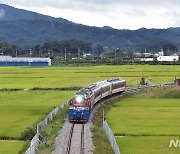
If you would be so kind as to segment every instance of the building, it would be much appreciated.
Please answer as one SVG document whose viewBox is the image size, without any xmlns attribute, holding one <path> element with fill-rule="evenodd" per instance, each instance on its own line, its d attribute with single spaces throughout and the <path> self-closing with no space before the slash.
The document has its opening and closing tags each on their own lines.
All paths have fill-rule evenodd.
<svg viewBox="0 0 180 154">
<path fill-rule="evenodd" d="M 158 58 L 157 56 L 157 61 L 167 61 L 171 62 L 174 61 L 178 61 L 179 60 L 179 56 L 159 56 Z"/>
<path fill-rule="evenodd" d="M 160 52 L 158 52 L 158 56 L 164 56 L 164 52 L 162 48 Z"/>
<path fill-rule="evenodd" d="M 0 56 L 0 66 L 33 66 L 37 67 L 46 66 L 51 66 L 51 59 L 49 58 L 39 58 L 35 57 L 37 58 L 32 57 L 34 58 L 18 57 L 4 56 Z"/>
</svg>

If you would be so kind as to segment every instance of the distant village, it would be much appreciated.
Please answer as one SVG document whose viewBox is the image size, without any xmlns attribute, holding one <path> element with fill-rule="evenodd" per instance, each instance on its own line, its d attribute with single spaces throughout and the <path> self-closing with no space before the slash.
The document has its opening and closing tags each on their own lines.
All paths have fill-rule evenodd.
<svg viewBox="0 0 180 154">
<path fill-rule="evenodd" d="M 118 60 L 132 60 L 138 62 L 176 62 L 180 61 L 180 54 L 178 53 L 174 53 L 171 55 L 165 55 L 165 53 L 162 48 L 159 52 L 154 53 L 145 51 L 143 52 L 125 52 L 121 50 L 117 50 L 109 51 L 104 51 L 98 54 L 97 52 L 92 53 L 88 53 L 82 52 L 78 49 L 78 54 L 71 54 L 66 51 L 63 54 L 59 55 L 53 54 L 53 57 L 51 53 L 52 52 L 49 52 L 43 55 L 42 53 L 33 55 L 33 53 L 31 49 L 30 48 L 29 54 L 23 55 L 18 55 L 17 50 L 14 57 L 11 56 L 7 56 L 3 54 L 0 55 L 0 66 L 51 66 L 51 60 L 60 62 L 61 61 L 68 62 L 72 61 L 85 60 L 95 60 L 101 59 L 103 61 L 106 59 L 115 61 Z"/>
<path fill-rule="evenodd" d="M 144 53 L 134 53 L 134 59 L 140 61 L 161 61 L 159 62 L 164 61 L 171 62 L 175 61 L 179 61 L 179 56 L 178 54 L 174 54 L 169 56 L 165 56 L 164 53 L 163 49 L 161 49 L 161 51 L 157 53 L 153 53 L 155 54 L 146 52 Z"/>
<path fill-rule="evenodd" d="M 115 51 L 108 54 L 107 52 L 102 52 L 99 56 L 99 57 L 98 56 L 97 54 L 94 55 L 89 53 L 83 54 L 83 58 L 89 58 L 96 57 L 99 58 L 104 59 L 102 58 L 115 59 L 123 59 L 130 58 L 136 61 L 148 62 L 153 61 L 166 62 L 164 61 L 168 62 L 179 61 L 180 59 L 180 53 L 176 53 L 176 54 L 174 53 L 171 55 L 166 56 L 162 48 L 159 52 L 156 53 L 148 52 L 147 53 L 146 48 L 144 52 L 135 52 L 131 53 L 131 55 L 130 56 L 128 52 L 121 52 L 121 53 L 119 56 L 118 53 Z"/>
</svg>

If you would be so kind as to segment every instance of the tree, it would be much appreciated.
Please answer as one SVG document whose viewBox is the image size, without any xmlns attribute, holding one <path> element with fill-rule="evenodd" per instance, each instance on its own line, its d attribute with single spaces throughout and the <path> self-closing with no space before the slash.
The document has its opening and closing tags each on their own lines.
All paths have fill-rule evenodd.
<svg viewBox="0 0 180 154">
<path fill-rule="evenodd" d="M 67 53 L 72 54 L 78 54 L 78 49 L 80 49 L 80 51 L 88 52 L 91 51 L 92 47 L 91 48 L 92 43 L 87 41 L 75 40 L 64 40 L 60 41 L 50 41 L 43 44 L 41 48 L 42 50 L 47 51 L 49 50 L 54 52 L 55 53 L 61 53 L 65 52 L 66 49 Z"/>
<path fill-rule="evenodd" d="M 0 42 L 0 53 L 4 55 L 10 55 L 14 56 L 15 54 L 16 46 L 7 42 L 3 41 L 4 42 Z"/>
<path fill-rule="evenodd" d="M 164 55 L 166 56 L 171 55 L 172 52 L 177 52 L 177 47 L 175 45 L 168 43 L 170 44 L 164 44 L 163 47 Z"/>
<path fill-rule="evenodd" d="M 103 51 L 104 53 L 104 49 L 102 45 L 98 44 L 97 44 L 95 48 L 94 49 L 94 50 L 98 57 L 99 56 L 100 56 Z"/>
</svg>

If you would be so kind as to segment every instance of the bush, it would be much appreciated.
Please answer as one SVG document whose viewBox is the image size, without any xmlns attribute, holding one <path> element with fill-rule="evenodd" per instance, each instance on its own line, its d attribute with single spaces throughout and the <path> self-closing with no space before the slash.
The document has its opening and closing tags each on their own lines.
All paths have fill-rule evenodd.
<svg viewBox="0 0 180 154">
<path fill-rule="evenodd" d="M 22 135 L 18 138 L 21 140 L 25 140 L 25 141 L 29 140 L 33 140 L 31 139 L 35 136 L 36 132 L 36 128 L 32 126 L 31 127 L 27 127 L 25 131 L 20 134 Z"/>
</svg>

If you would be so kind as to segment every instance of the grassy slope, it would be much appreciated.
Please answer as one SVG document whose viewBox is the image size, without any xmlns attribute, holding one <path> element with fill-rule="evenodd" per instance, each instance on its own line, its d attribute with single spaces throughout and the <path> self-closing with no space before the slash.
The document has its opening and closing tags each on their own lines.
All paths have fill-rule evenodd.
<svg viewBox="0 0 180 154">
<path fill-rule="evenodd" d="M 180 70 L 179 66 L 151 65 L 133 65 L 111 66 L 101 66 L 94 66 L 72 67 L 59 67 L 41 68 L 7 67 L 0 67 L 0 88 L 22 88 L 45 87 L 67 87 L 78 86 L 82 87 L 92 83 L 98 81 L 109 78 L 116 77 L 121 77 L 127 80 L 128 85 L 135 84 L 137 80 L 139 80 L 143 73 L 147 79 L 152 78 L 152 82 L 157 83 L 168 82 L 173 80 L 175 76 L 180 77 Z"/>
<path fill-rule="evenodd" d="M 154 90 L 148 90 L 143 93 L 136 94 L 130 97 L 133 98 L 128 98 L 118 102 L 108 113 L 106 117 L 110 126 L 115 134 L 120 135 L 127 135 L 124 137 L 117 137 L 116 139 L 119 146 L 122 154 L 127 154 L 131 153 L 136 154 L 141 154 L 145 153 L 149 154 L 154 153 L 154 154 L 165 153 L 170 153 L 174 154 L 180 152 L 180 148 L 169 148 L 169 143 L 171 139 L 179 139 L 180 135 L 180 127 L 179 123 L 180 117 L 179 111 L 180 113 L 180 91 L 175 91 L 171 89 L 157 88 Z M 144 135 L 153 135 L 151 136 L 142 136 Z"/>
<path fill-rule="evenodd" d="M 0 96 L 1 100 L 0 105 L 0 137 L 13 137 L 17 138 L 26 128 L 34 123 L 35 123 L 47 113 L 48 113 L 55 107 L 67 101 L 74 93 L 74 91 L 17 91 L 15 92 L 0 92 Z"/>
<path fill-rule="evenodd" d="M 4 141 L 0 140 L 0 154 L 17 154 L 21 151 L 24 146 L 25 143 L 22 141 Z"/>
</svg>

